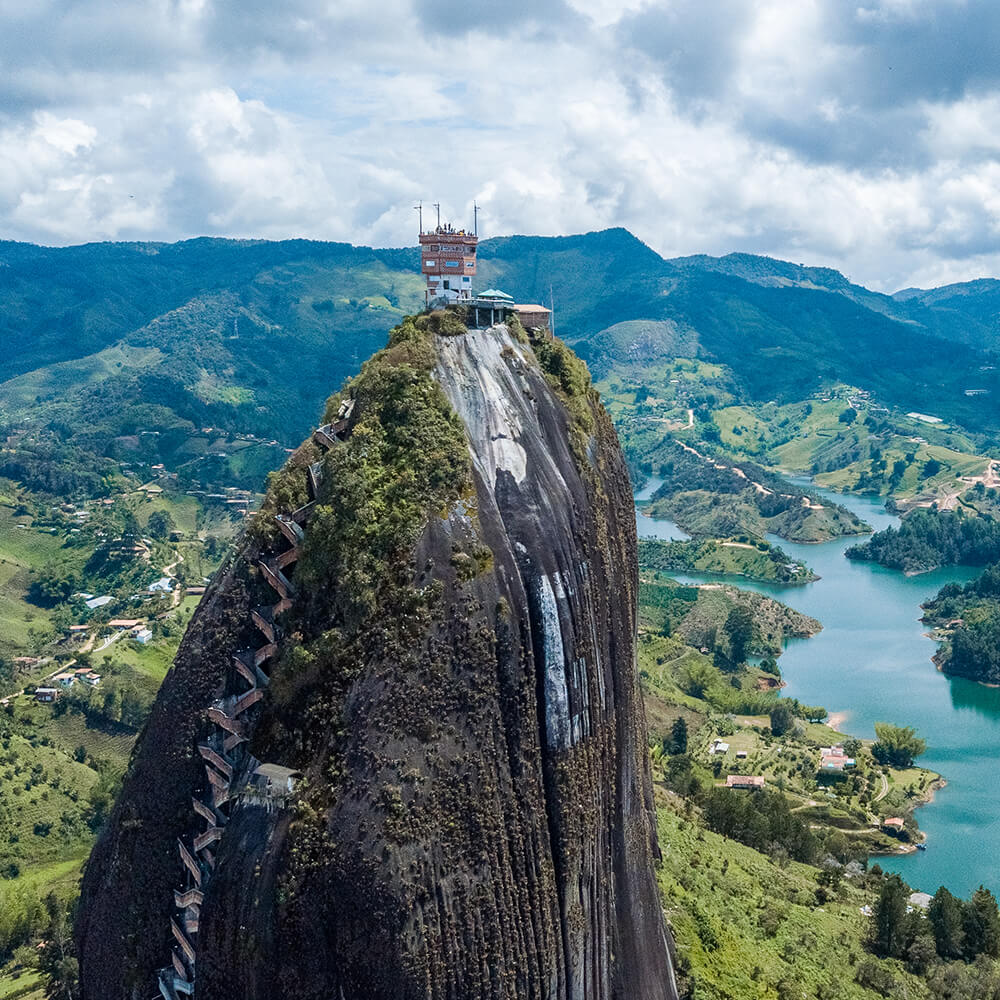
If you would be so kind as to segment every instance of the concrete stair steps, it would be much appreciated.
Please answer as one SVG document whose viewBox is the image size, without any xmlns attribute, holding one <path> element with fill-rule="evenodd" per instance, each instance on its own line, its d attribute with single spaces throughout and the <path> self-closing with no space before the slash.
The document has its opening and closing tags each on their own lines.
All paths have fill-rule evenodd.
<svg viewBox="0 0 1000 1000">
<path fill-rule="evenodd" d="M 211 827 L 194 838 L 193 845 L 196 853 L 200 853 L 208 846 L 221 840 L 224 830 L 220 827 Z"/>
<path fill-rule="evenodd" d="M 260 608 L 255 608 L 251 610 L 251 619 L 253 623 L 270 644 L 276 642 L 276 631 L 273 619 L 273 610 L 271 606 L 264 606 Z"/>
<path fill-rule="evenodd" d="M 292 517 L 280 514 L 276 516 L 276 521 L 283 534 L 292 546 L 298 546 L 304 538 L 304 533 L 300 524 L 295 521 Z"/>
<path fill-rule="evenodd" d="M 231 781 L 233 776 L 233 767 L 230 761 L 225 758 L 210 746 L 203 744 L 199 744 L 198 749 L 200 754 L 204 760 L 212 764 L 224 775 L 227 780 Z"/>
<path fill-rule="evenodd" d="M 322 481 L 322 462 L 316 462 L 311 464 L 307 468 L 307 484 L 310 496 L 312 500 L 317 501 L 320 497 Z"/>
<path fill-rule="evenodd" d="M 281 599 L 290 598 L 294 593 L 294 589 L 291 583 L 281 572 L 280 568 L 261 561 L 258 565 L 265 579 L 278 595 Z"/>
<path fill-rule="evenodd" d="M 200 889 L 193 888 L 182 891 L 180 890 L 174 890 L 174 898 L 176 907 L 183 910 L 193 906 L 199 906 L 203 903 L 204 897 L 204 892 Z"/>
<path fill-rule="evenodd" d="M 244 728 L 241 723 L 229 716 L 226 712 L 217 707 L 213 707 L 208 710 L 208 716 L 209 720 L 230 734 L 239 735 L 245 738 Z M 224 743 L 224 749 L 228 749 Z"/>
<path fill-rule="evenodd" d="M 263 699 L 264 695 L 262 691 L 258 688 L 254 688 L 238 698 L 234 704 L 233 709 L 233 716 L 239 716 Z"/>
<path fill-rule="evenodd" d="M 272 564 L 279 569 L 283 569 L 297 561 L 299 557 L 299 549 L 297 546 L 289 549 L 275 557 Z"/>
<path fill-rule="evenodd" d="M 185 933 L 177 923 L 175 919 L 171 918 L 171 930 L 180 947 L 183 954 L 189 964 L 193 966 L 195 962 L 195 950 Z"/>
<path fill-rule="evenodd" d="M 240 744 L 246 741 L 246 737 L 241 733 L 232 733 L 226 737 L 224 743 L 224 749 L 228 752 L 236 747 Z M 226 799 L 222 801 L 228 801 L 228 794 Z"/>
<path fill-rule="evenodd" d="M 187 868 L 198 887 L 202 887 L 203 876 L 202 871 L 200 866 L 192 854 L 179 838 L 177 842 L 180 856 L 183 864 Z"/>
</svg>

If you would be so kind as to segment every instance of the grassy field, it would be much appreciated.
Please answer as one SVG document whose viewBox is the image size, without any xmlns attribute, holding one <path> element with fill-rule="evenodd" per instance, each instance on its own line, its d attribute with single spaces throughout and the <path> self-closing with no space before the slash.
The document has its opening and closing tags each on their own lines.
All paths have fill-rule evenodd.
<svg viewBox="0 0 1000 1000">
<path fill-rule="evenodd" d="M 158 686 L 165 676 L 176 652 L 176 641 L 164 640 L 151 641 L 147 646 L 126 638 L 109 647 L 108 654 L 113 664 L 132 668 L 139 674 L 154 681 Z"/>
<path fill-rule="evenodd" d="M 709 394 L 716 400 L 732 400 L 729 386 L 731 379 L 724 367 L 697 359 L 677 358 L 671 363 L 642 366 L 633 370 L 617 369 L 606 378 L 596 383 L 604 404 L 619 426 L 626 422 L 632 425 L 677 432 L 683 438 L 689 430 L 690 410 Z"/>
<path fill-rule="evenodd" d="M 30 572 L 60 558 L 74 558 L 75 554 L 66 552 L 63 547 L 63 537 L 32 526 L 30 518 L 16 515 L 14 506 L 0 503 L 0 656 L 17 655 L 31 649 L 33 645 L 31 632 L 47 632 L 51 623 L 50 612 L 27 602 L 26 598 L 30 584 Z"/>
<path fill-rule="evenodd" d="M 35 730 L 49 738 L 55 747 L 67 755 L 71 755 L 82 746 L 89 757 L 109 762 L 118 770 L 123 772 L 135 740 L 135 732 L 120 725 L 89 720 L 84 716 L 73 712 L 55 713 L 50 705 L 42 705 L 25 696 L 16 701 L 15 716 L 21 720 L 30 719 Z"/>
<path fill-rule="evenodd" d="M 840 419 L 848 407 L 848 400 L 839 396 L 829 400 L 816 399 L 788 405 L 730 406 L 713 411 L 713 419 L 720 431 L 721 442 L 727 449 L 794 472 L 815 473 L 818 484 L 840 491 L 863 490 L 906 500 L 921 497 L 931 500 L 946 497 L 960 488 L 959 477 L 981 476 L 986 469 L 987 459 L 975 453 L 974 445 L 963 433 L 943 425 L 928 425 L 901 414 L 891 414 L 879 408 L 856 407 L 856 417 L 848 423 Z M 896 461 L 906 465 L 905 474 L 894 478 L 892 474 Z M 924 468 L 929 461 L 939 463 L 939 471 L 927 475 Z M 871 427 L 865 420 L 870 417 L 875 421 Z"/>
<path fill-rule="evenodd" d="M 815 574 L 801 561 L 794 560 L 764 540 L 749 541 L 746 537 L 739 539 L 717 539 L 665 542 L 653 539 L 640 540 L 639 551 L 640 569 L 706 573 L 741 577 L 754 580 L 804 584 L 816 579 Z"/>
<path fill-rule="evenodd" d="M 657 789 L 658 829 L 663 859 L 658 875 L 666 911 L 676 940 L 683 978 L 694 984 L 691 996 L 704 1000 L 768 1000 L 805 997 L 828 1000 L 873 1000 L 880 995 L 855 982 L 857 967 L 866 957 L 864 944 L 869 922 L 860 909 L 873 899 L 861 880 L 844 879 L 836 892 L 817 895 L 817 868 L 793 862 L 776 863 L 768 856 L 704 829 L 692 807 L 671 793 Z M 909 996 L 924 996 L 918 981 L 904 971 L 899 962 L 879 962 Z"/>
<path fill-rule="evenodd" d="M 961 477 L 980 477 L 986 470 L 989 460 L 981 456 L 965 454 L 947 447 L 909 439 L 893 438 L 892 443 L 881 451 L 882 460 L 887 463 L 887 470 L 891 470 L 896 461 L 906 462 L 906 472 L 891 493 L 898 500 L 924 498 L 929 501 L 942 499 L 965 492 L 969 485 L 959 482 Z M 841 469 L 817 475 L 817 483 L 835 490 L 850 490 L 857 486 L 859 478 L 870 466 L 870 462 L 855 462 Z M 930 476 L 923 474 L 924 465 L 932 460 L 940 465 L 940 471 Z M 889 481 L 884 477 L 881 492 L 888 493 Z"/>
<path fill-rule="evenodd" d="M 727 453 L 791 472 L 814 474 L 819 484 L 837 490 L 891 495 L 900 500 L 929 502 L 952 499 L 961 485 L 959 477 L 980 476 L 988 463 L 971 438 L 959 428 L 945 423 L 928 423 L 877 404 L 868 394 L 847 385 L 838 385 L 815 397 L 791 403 L 735 401 L 727 390 L 730 381 L 724 368 L 678 358 L 673 365 L 661 363 L 633 370 L 618 368 L 598 385 L 626 440 L 647 452 L 655 435 L 671 434 L 683 439 L 714 438 Z M 709 409 L 711 426 L 698 423 L 689 429 L 686 419 L 689 407 L 699 408 L 699 420 L 707 418 L 703 410 Z M 906 463 L 904 475 L 892 476 L 895 462 Z M 939 463 L 939 470 L 927 473 L 926 463 Z"/>
<path fill-rule="evenodd" d="M 43 976 L 36 970 L 22 968 L 12 963 L 7 967 L 0 967 L 0 1000 L 41 1000 L 45 995 L 43 987 Z"/>
<path fill-rule="evenodd" d="M 15 705 L 15 723 L 7 726 L 0 744 L 0 820 L 4 832 L 0 840 L 0 870 L 13 865 L 28 871 L 30 866 L 62 860 L 65 856 L 85 853 L 91 837 L 87 824 L 88 795 L 99 779 L 98 773 L 90 766 L 74 758 L 72 748 L 57 742 L 49 732 L 48 718 L 20 704 L 26 697 Z"/>
<path fill-rule="evenodd" d="M 157 511 L 164 511 L 170 514 L 178 530 L 192 536 L 197 532 L 201 506 L 196 497 L 179 494 L 162 493 L 154 496 L 143 494 L 138 498 L 135 507 L 135 515 L 141 527 L 145 529 L 152 514 Z"/>
</svg>

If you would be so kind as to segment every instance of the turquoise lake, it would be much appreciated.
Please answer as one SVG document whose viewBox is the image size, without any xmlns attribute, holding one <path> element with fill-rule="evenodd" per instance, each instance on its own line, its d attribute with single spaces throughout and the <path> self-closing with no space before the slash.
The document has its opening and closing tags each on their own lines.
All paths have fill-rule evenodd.
<svg viewBox="0 0 1000 1000">
<path fill-rule="evenodd" d="M 927 833 L 928 851 L 876 859 L 884 869 L 897 871 L 915 888 L 933 893 L 941 884 L 966 897 L 982 883 L 996 893 L 1000 886 L 1000 690 L 941 675 L 930 660 L 937 645 L 924 635 L 920 605 L 946 582 L 971 580 L 980 571 L 963 566 L 911 577 L 871 564 L 848 561 L 842 553 L 859 539 L 853 538 L 807 546 L 769 537 L 792 557 L 803 560 L 822 578 L 814 583 L 796 586 L 762 584 L 731 577 L 727 580 L 741 587 L 765 593 L 822 622 L 824 631 L 809 639 L 789 639 L 779 662 L 787 685 L 783 694 L 847 715 L 841 730 L 865 738 L 873 738 L 876 720 L 914 726 L 929 746 L 919 763 L 941 773 L 949 784 L 916 813 L 921 829 Z M 856 513 L 876 530 L 898 523 L 878 499 L 835 494 L 802 481 L 813 490 Z M 686 538 L 672 522 L 648 519 L 637 512 L 639 537 Z M 649 497 L 659 484 L 654 480 L 635 496 L 638 502 Z M 708 582 L 710 576 L 675 574 L 683 582 Z"/>
</svg>

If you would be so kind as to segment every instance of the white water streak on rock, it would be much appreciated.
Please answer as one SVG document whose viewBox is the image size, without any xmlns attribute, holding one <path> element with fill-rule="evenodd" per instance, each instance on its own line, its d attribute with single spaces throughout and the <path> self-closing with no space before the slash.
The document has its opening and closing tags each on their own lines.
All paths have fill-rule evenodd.
<svg viewBox="0 0 1000 1000">
<path fill-rule="evenodd" d="M 546 742 L 550 748 L 566 749 L 571 743 L 571 729 L 569 713 L 569 700 L 566 676 L 566 663 L 558 608 L 551 581 L 544 575 L 539 579 L 537 590 L 543 636 L 545 717 L 546 721 Z"/>
<path fill-rule="evenodd" d="M 535 428 L 536 420 L 530 399 L 526 394 L 523 371 L 528 365 L 523 349 L 503 325 L 484 330 L 471 331 L 463 336 L 439 339 L 438 349 L 441 360 L 436 371 L 436 377 L 465 426 L 471 439 L 473 459 L 486 482 L 495 487 L 499 472 L 507 472 L 521 485 L 528 473 L 526 452 L 521 442 L 526 426 Z"/>
</svg>

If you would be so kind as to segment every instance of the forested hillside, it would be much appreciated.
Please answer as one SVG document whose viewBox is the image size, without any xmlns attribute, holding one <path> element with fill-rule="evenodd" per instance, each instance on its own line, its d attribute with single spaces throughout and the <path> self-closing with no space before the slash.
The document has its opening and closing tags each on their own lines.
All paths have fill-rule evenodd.
<svg viewBox="0 0 1000 1000">
<path fill-rule="evenodd" d="M 387 330 L 423 298 L 415 249 L 381 250 L 306 241 L 267 242 L 201 239 L 175 244 L 95 244 L 59 249 L 0 242 L 0 421 L 46 420 L 75 435 L 92 417 L 96 399 L 112 424 L 138 400 L 157 408 L 144 414 L 146 423 L 188 421 L 278 438 L 287 446 L 303 432 L 326 392 L 380 345 Z M 523 301 L 554 302 L 558 333 L 573 343 L 600 379 L 615 362 L 652 361 L 682 354 L 730 366 L 736 394 L 749 400 L 802 399 L 833 379 L 861 386 L 904 408 L 928 409 L 977 429 L 999 426 L 995 395 L 968 397 L 965 388 L 1000 388 L 991 358 L 977 352 L 996 345 L 970 313 L 962 347 L 951 341 L 957 316 L 953 295 L 946 309 L 916 298 L 902 302 L 860 289 L 833 272 L 752 257 L 662 259 L 622 229 L 571 237 L 503 237 L 481 243 L 479 285 L 499 285 Z M 658 338 L 615 335 L 609 327 L 635 320 L 658 322 Z"/>
</svg>

